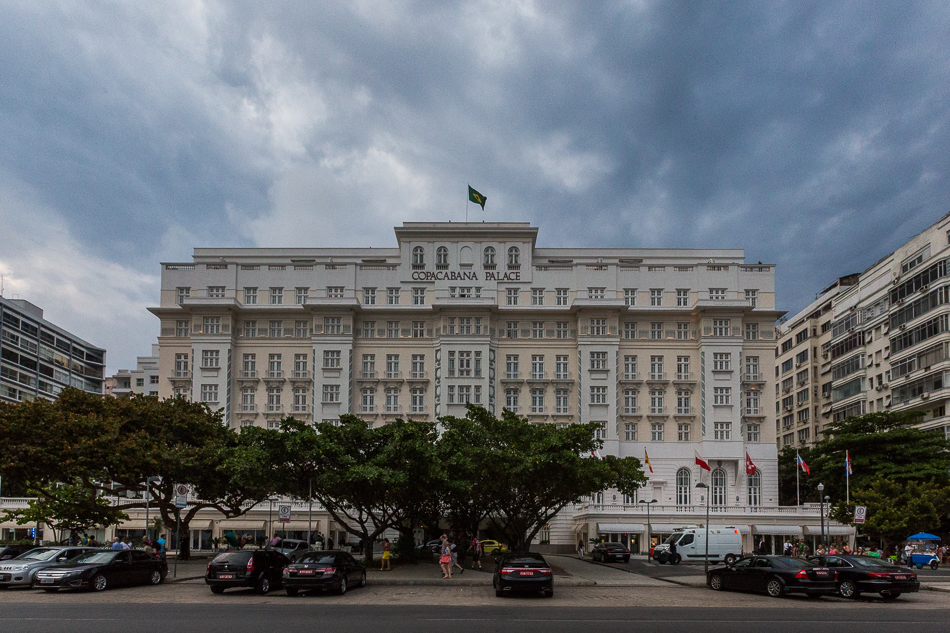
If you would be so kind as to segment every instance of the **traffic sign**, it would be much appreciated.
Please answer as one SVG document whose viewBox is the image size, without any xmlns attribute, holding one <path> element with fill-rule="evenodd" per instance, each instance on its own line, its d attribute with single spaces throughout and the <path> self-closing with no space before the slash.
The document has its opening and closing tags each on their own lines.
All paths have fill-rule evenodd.
<svg viewBox="0 0 950 633">
<path fill-rule="evenodd" d="M 280 505 L 278 509 L 278 518 L 279 522 L 284 523 L 290 522 L 291 516 L 291 505 Z"/>
<path fill-rule="evenodd" d="M 856 506 L 854 514 L 854 524 L 861 524 L 865 523 L 867 511 L 867 508 L 864 506 Z"/>
<path fill-rule="evenodd" d="M 175 506 L 179 508 L 185 508 L 187 505 L 187 497 L 190 491 L 189 487 L 184 484 L 176 484 L 174 488 L 175 490 Z"/>
</svg>

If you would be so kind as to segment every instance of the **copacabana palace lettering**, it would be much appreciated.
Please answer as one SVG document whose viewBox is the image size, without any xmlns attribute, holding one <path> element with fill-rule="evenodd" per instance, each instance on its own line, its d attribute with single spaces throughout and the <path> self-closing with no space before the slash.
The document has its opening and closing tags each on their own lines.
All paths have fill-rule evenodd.
<svg viewBox="0 0 950 633">
<path fill-rule="evenodd" d="M 478 281 L 477 273 L 465 271 L 416 271 L 412 273 L 412 279 L 418 281 L 440 281 L 444 280 L 449 281 Z M 487 271 L 485 273 L 485 280 L 492 281 L 520 281 L 520 271 L 512 272 L 498 273 Z"/>
</svg>

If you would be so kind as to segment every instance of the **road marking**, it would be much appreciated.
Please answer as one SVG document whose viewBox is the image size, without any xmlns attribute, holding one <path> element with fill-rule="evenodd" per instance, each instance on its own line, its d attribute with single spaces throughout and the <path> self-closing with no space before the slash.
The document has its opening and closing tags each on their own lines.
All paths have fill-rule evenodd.
<svg viewBox="0 0 950 633">
<path fill-rule="evenodd" d="M 589 618 L 579 619 L 562 618 L 554 619 L 517 619 L 500 617 L 498 618 L 420 618 L 419 621 L 447 622 L 482 621 L 487 622 L 503 620 L 507 622 L 573 622 L 598 623 L 602 622 L 621 623 L 633 622 L 640 623 L 669 623 L 670 619 L 647 619 L 639 618 L 617 619 L 593 619 Z M 741 619 L 737 620 L 701 619 L 687 620 L 678 618 L 676 623 L 729 624 L 765 624 L 788 623 L 836 625 L 841 624 L 883 624 L 880 620 L 865 621 L 851 620 L 828 620 L 824 619 L 812 620 L 749 620 Z M 946 624 L 945 620 L 930 621 L 924 620 L 914 620 L 912 624 Z M 882 622 L 886 624 L 895 624 L 903 622 Z"/>
<path fill-rule="evenodd" d="M 26 618 L 0 618 L 0 621 L 9 621 L 13 622 L 20 621 L 119 621 L 119 618 L 38 618 L 28 617 Z"/>
</svg>

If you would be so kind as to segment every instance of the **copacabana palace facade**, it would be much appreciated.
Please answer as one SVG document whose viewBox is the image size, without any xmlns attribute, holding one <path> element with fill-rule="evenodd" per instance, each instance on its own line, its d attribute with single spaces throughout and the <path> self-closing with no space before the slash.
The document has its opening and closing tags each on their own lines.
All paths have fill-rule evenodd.
<svg viewBox="0 0 950 633">
<path fill-rule="evenodd" d="M 745 263 L 742 249 L 623 249 L 537 248 L 538 229 L 526 223 L 406 223 L 395 229 L 396 248 L 197 248 L 191 262 L 162 264 L 161 305 L 150 310 L 162 321 L 159 342 L 160 397 L 183 395 L 222 411 L 229 426 L 276 426 L 285 415 L 319 422 L 351 413 L 377 426 L 398 418 L 434 420 L 447 415 L 464 416 L 466 403 L 480 404 L 497 415 L 506 407 L 536 424 L 598 423 L 604 454 L 650 459 L 649 482 L 635 499 L 608 490 L 565 511 L 539 534 L 552 548 L 573 549 L 578 541 L 601 536 L 645 550 L 647 531 L 654 541 L 677 526 L 705 522 L 705 492 L 695 484 L 708 483 L 713 524 L 738 526 L 750 544 L 766 534 L 771 541 L 818 531 L 818 508 L 779 508 L 774 403 L 775 319 L 774 265 Z M 711 464 L 712 473 L 701 471 L 694 461 L 697 452 Z M 746 475 L 746 453 L 758 468 L 753 476 Z"/>
</svg>

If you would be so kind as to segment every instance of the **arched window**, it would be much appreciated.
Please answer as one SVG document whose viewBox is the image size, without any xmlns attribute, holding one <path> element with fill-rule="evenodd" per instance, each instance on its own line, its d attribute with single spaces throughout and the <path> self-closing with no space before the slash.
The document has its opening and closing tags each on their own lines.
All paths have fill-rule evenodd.
<svg viewBox="0 0 950 633">
<path fill-rule="evenodd" d="M 715 506 L 721 506 L 725 505 L 726 474 L 724 470 L 720 468 L 713 471 L 711 476 L 712 486 L 710 502 Z"/>
<path fill-rule="evenodd" d="M 508 266 L 516 266 L 520 265 L 520 251 L 518 247 L 513 246 L 508 249 Z"/>
<path fill-rule="evenodd" d="M 752 475 L 748 477 L 748 504 L 751 506 L 759 506 L 761 503 L 761 476 L 758 470 Z"/>
<path fill-rule="evenodd" d="M 496 252 L 494 247 L 489 246 L 484 249 L 484 264 L 493 266 L 495 263 L 495 256 Z"/>
<path fill-rule="evenodd" d="M 436 254 L 436 264 L 447 265 L 448 263 L 448 249 L 443 246 L 437 249 Z"/>
<path fill-rule="evenodd" d="M 676 478 L 676 493 L 677 505 L 684 506 L 691 505 L 691 471 L 686 468 L 682 468 L 677 471 Z"/>
<path fill-rule="evenodd" d="M 412 265 L 424 265 L 424 250 L 422 246 L 417 246 L 413 248 L 412 255 Z"/>
</svg>

